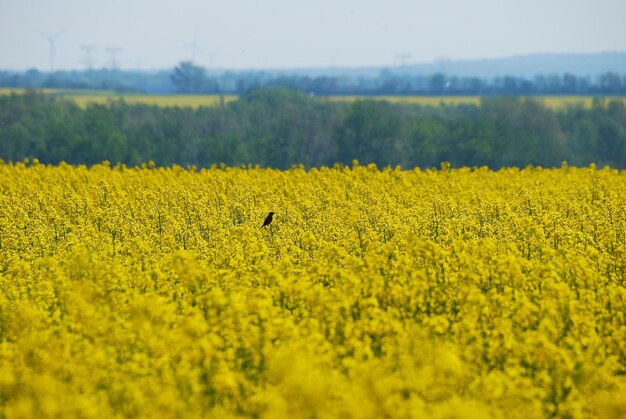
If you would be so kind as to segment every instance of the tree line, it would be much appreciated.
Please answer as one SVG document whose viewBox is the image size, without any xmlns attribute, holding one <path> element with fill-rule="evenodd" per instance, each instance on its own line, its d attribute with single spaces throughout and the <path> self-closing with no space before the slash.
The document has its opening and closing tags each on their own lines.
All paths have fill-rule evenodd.
<svg viewBox="0 0 626 419">
<path fill-rule="evenodd" d="M 349 164 L 355 159 L 364 164 L 374 163 L 380 167 L 400 165 L 404 168 L 439 166 L 441 162 L 449 162 L 454 166 L 488 166 L 492 168 L 534 165 L 553 168 L 566 161 L 571 165 L 583 166 L 592 163 L 626 169 L 626 110 L 623 101 L 606 101 L 596 99 L 591 107 L 574 106 L 559 110 L 550 109 L 534 99 L 515 97 L 490 97 L 482 99 L 480 105 L 445 105 L 434 107 L 369 100 L 361 100 L 350 103 L 334 103 L 294 90 L 279 88 L 251 89 L 237 101 L 214 107 L 188 108 L 127 104 L 122 99 L 106 105 L 93 104 L 83 109 L 71 102 L 32 91 L 0 97 L 0 160 L 13 161 L 36 158 L 45 163 L 95 164 L 105 160 L 132 166 L 151 161 L 164 167 L 174 164 L 202 167 L 223 163 L 232 166 L 252 164 L 283 169 L 300 163 L 306 167 L 332 166 L 336 163 Z"/>
<path fill-rule="evenodd" d="M 529 78 L 502 75 L 491 79 L 476 77 L 463 77 L 440 73 L 428 75 L 410 73 L 402 69 L 385 69 L 374 75 L 310 75 L 263 71 L 210 71 L 191 62 L 181 62 L 172 71 L 126 71 L 110 69 L 71 71 L 41 72 L 35 69 L 24 72 L 0 71 L 0 87 L 105 89 L 120 92 L 142 92 L 154 94 L 182 93 L 193 94 L 243 94 L 249 90 L 264 87 L 279 87 L 292 88 L 319 95 L 536 95 L 626 95 L 626 75 L 613 72 L 606 72 L 595 77 L 575 75 L 570 73 L 539 75 Z"/>
</svg>

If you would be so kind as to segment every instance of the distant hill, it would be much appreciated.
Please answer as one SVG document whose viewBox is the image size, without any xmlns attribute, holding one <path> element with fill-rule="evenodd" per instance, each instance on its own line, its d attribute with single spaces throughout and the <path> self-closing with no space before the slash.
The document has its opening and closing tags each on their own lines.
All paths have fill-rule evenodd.
<svg viewBox="0 0 626 419">
<path fill-rule="evenodd" d="M 567 73 L 582 76 L 594 77 L 603 73 L 612 72 L 620 74 L 626 74 L 626 52 L 605 52 L 607 53 L 579 54 L 551 53 L 533 54 L 491 59 L 461 60 L 449 60 L 430 63 L 410 64 L 400 67 L 326 68 L 287 70 L 277 70 L 277 72 L 292 74 L 303 74 L 313 76 L 346 76 L 373 77 L 385 70 L 403 74 L 408 73 L 422 75 L 431 75 L 437 73 L 443 73 L 458 76 L 489 78 L 500 76 L 531 77 L 538 75 L 557 74 L 561 75 Z"/>
<path fill-rule="evenodd" d="M 440 71 L 462 76 L 493 77 L 503 75 L 510 75 L 520 77 L 530 77 L 540 74 L 562 74 L 569 73 L 581 76 L 595 76 L 607 72 L 626 73 L 626 52 L 612 52 L 608 53 L 586 54 L 541 54 L 523 55 L 494 59 L 470 60 L 441 62 L 433 64 L 412 65 L 411 70 L 416 72 L 431 73 Z"/>
</svg>

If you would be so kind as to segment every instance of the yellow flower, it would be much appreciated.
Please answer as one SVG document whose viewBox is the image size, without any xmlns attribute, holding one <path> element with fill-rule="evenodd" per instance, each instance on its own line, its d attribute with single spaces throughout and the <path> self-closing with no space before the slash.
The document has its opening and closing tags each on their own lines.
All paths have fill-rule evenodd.
<svg viewBox="0 0 626 419">
<path fill-rule="evenodd" d="M 6 417 L 234 417 L 247 416 L 270 417 L 620 417 L 624 415 L 626 320 L 624 203 L 626 171 L 565 166 L 558 169 L 453 169 L 445 162 L 440 169 L 379 169 L 373 165 L 280 171 L 255 167 L 159 168 L 150 163 L 134 169 L 105 163 L 93 166 L 46 166 L 36 162 L 0 163 L 0 405 Z M 271 230 L 261 230 L 259 222 L 270 209 L 277 214 Z"/>
</svg>

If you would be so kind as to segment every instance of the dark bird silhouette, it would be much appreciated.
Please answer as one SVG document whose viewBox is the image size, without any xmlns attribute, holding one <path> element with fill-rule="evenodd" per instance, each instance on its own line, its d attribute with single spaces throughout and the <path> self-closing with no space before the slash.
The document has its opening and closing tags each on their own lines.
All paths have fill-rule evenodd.
<svg viewBox="0 0 626 419">
<path fill-rule="evenodd" d="M 262 228 L 268 225 L 272 222 L 273 218 L 274 212 L 269 212 L 269 213 L 264 222 L 261 228 Z"/>
</svg>

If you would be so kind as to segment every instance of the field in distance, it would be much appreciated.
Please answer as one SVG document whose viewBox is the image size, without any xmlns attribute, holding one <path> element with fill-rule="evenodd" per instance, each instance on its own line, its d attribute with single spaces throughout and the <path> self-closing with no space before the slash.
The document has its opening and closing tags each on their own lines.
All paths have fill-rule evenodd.
<svg viewBox="0 0 626 419">
<path fill-rule="evenodd" d="M 203 106 L 215 106 L 237 100 L 238 96 L 234 95 L 159 95 L 137 94 L 120 94 L 113 91 L 105 90 L 73 89 L 51 89 L 40 89 L 44 94 L 59 97 L 73 101 L 83 108 L 87 107 L 90 104 L 106 104 L 113 101 L 122 100 L 130 104 L 139 104 L 154 105 L 166 107 L 188 107 L 197 108 Z M 23 93 L 26 89 L 14 88 L 0 88 L 0 94 Z"/>
<path fill-rule="evenodd" d="M 238 99 L 238 95 L 219 95 L 215 94 L 201 95 L 178 95 L 119 94 L 113 91 L 101 90 L 67 89 L 48 89 L 40 89 L 43 93 L 72 100 L 82 107 L 92 104 L 106 104 L 112 101 L 122 100 L 130 104 L 140 104 L 175 107 L 188 107 L 197 108 L 203 106 L 215 106 L 232 102 Z M 414 104 L 428 106 L 455 105 L 467 104 L 474 105 L 480 104 L 481 96 L 347 96 L 323 96 L 322 99 L 331 102 L 351 102 L 368 99 L 386 101 L 394 103 Z M 595 96 L 531 96 L 535 99 L 542 101 L 548 108 L 555 109 L 581 105 L 586 108 L 591 108 Z M 25 89 L 17 88 L 0 88 L 0 94 L 22 93 Z M 615 100 L 623 100 L 626 104 L 626 96 L 613 96 L 606 99 Z"/>
</svg>

